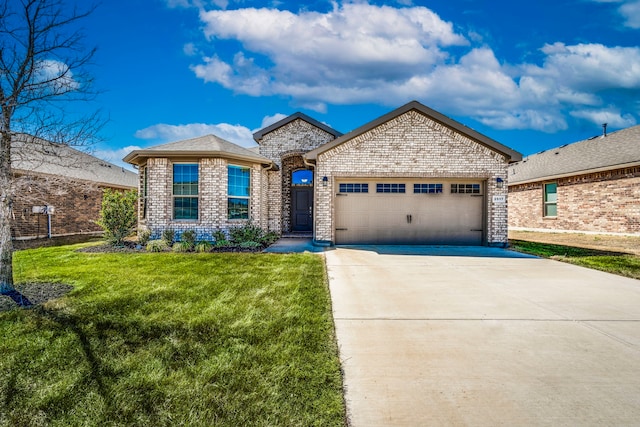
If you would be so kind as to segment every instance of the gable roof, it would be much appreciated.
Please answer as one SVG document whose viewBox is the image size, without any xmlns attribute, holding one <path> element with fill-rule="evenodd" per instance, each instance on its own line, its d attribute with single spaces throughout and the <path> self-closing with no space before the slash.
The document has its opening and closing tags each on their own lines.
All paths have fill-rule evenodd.
<svg viewBox="0 0 640 427">
<path fill-rule="evenodd" d="M 267 134 L 298 119 L 300 119 L 336 137 L 340 137 L 342 133 L 300 112 L 297 112 L 273 124 L 254 133 L 253 136 L 254 140 L 259 143 L 263 138 Z"/>
<path fill-rule="evenodd" d="M 395 118 L 410 111 L 415 110 L 435 121 L 466 136 L 480 144 L 485 146 L 506 156 L 511 161 L 517 161 L 522 159 L 522 155 L 508 147 L 454 120 L 424 105 L 417 101 L 412 101 L 342 136 L 307 153 L 305 156 L 308 160 L 316 160 L 318 155 L 327 151 Z"/>
<path fill-rule="evenodd" d="M 520 162 L 509 167 L 509 184 L 524 183 L 545 180 L 630 166 L 640 165 L 640 125 L 610 133 L 606 136 L 600 136 L 569 144 L 528 156 Z"/>
<path fill-rule="evenodd" d="M 135 150 L 128 154 L 123 160 L 131 164 L 141 165 L 149 158 L 154 157 L 190 158 L 199 157 L 222 157 L 269 165 L 272 164 L 271 160 L 249 149 L 225 140 L 215 135 L 211 134 L 195 138 L 163 144 L 140 150 Z"/>
<path fill-rule="evenodd" d="M 12 168 L 14 172 L 25 174 L 33 173 L 63 177 L 76 180 L 90 181 L 99 185 L 117 188 L 138 188 L 138 174 L 66 145 L 51 142 L 19 133 L 12 138 Z"/>
</svg>

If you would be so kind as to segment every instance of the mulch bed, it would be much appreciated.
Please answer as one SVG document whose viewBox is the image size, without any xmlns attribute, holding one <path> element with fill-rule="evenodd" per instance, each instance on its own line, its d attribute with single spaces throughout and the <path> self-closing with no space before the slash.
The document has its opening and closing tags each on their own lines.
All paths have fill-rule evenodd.
<svg viewBox="0 0 640 427">
<path fill-rule="evenodd" d="M 20 307 L 19 303 L 21 296 L 25 298 L 34 306 L 45 303 L 50 300 L 62 297 L 73 289 L 71 285 L 56 283 L 34 283 L 30 284 L 25 284 L 16 286 L 16 290 L 8 294 L 0 294 L 0 312 L 9 310 Z"/>
</svg>

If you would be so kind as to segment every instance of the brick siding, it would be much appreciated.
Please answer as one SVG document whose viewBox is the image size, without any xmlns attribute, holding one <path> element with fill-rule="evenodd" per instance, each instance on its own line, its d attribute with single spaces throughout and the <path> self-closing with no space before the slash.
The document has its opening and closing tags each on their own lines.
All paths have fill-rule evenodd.
<svg viewBox="0 0 640 427">
<path fill-rule="evenodd" d="M 518 228 L 615 233 L 640 233 L 640 167 L 607 171 L 563 178 L 551 182 L 557 182 L 557 217 L 545 218 L 543 212 L 544 182 L 536 182 L 509 186 L 509 226 Z"/>
</svg>

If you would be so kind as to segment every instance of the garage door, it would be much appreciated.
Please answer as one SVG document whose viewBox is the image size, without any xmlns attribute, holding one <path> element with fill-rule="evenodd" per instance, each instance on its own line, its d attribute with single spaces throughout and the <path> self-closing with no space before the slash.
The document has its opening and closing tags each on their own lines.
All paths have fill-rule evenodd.
<svg viewBox="0 0 640 427">
<path fill-rule="evenodd" d="M 353 179 L 346 181 L 339 181 L 335 201 L 336 244 L 404 244 L 453 245 L 481 245 L 483 241 L 483 211 L 484 203 L 482 182 L 476 181 L 454 180 L 362 180 Z"/>
</svg>

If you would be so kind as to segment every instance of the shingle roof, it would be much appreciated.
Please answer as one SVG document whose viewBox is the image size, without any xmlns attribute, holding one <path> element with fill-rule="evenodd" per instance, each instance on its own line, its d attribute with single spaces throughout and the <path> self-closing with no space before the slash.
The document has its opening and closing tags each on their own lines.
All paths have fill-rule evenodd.
<svg viewBox="0 0 640 427">
<path fill-rule="evenodd" d="M 225 140 L 215 135 L 211 134 L 195 138 L 163 144 L 140 150 L 131 151 L 123 160 L 132 164 L 141 164 L 145 162 L 147 158 L 154 157 L 170 156 L 175 158 L 182 157 L 217 156 L 249 161 L 264 164 L 271 164 L 270 160 L 249 149 Z"/>
<path fill-rule="evenodd" d="M 318 155 L 350 140 L 368 131 L 401 115 L 413 110 L 417 111 L 435 121 L 460 133 L 489 148 L 506 156 L 509 161 L 517 161 L 522 158 L 521 154 L 502 144 L 458 122 L 424 105 L 417 101 L 412 101 L 362 126 L 305 154 L 305 158 L 312 160 L 316 159 Z"/>
<path fill-rule="evenodd" d="M 24 135 L 15 135 L 12 141 L 12 169 L 19 173 L 33 173 L 59 176 L 74 179 L 94 182 L 101 185 L 119 188 L 137 188 L 138 182 L 138 175 L 130 171 L 63 144 L 58 144 Z"/>
<path fill-rule="evenodd" d="M 544 180 L 623 167 L 636 163 L 640 164 L 640 125 L 610 133 L 606 137 L 600 136 L 566 145 L 528 156 L 521 161 L 509 166 L 509 183 L 514 184 Z"/>
</svg>

